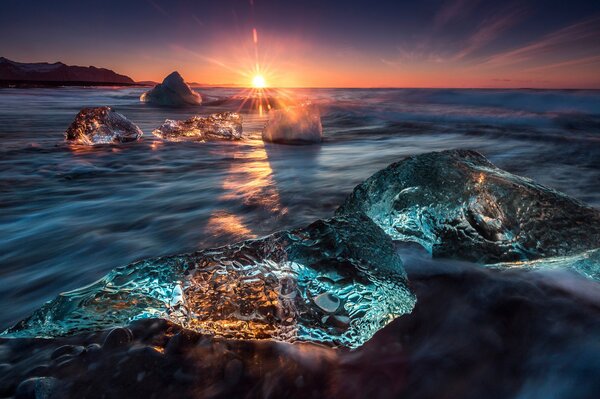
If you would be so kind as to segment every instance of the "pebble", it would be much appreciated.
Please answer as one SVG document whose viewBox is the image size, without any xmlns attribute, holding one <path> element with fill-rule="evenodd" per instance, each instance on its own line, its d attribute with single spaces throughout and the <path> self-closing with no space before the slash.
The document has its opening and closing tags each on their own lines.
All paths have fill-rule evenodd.
<svg viewBox="0 0 600 399">
<path fill-rule="evenodd" d="M 102 350 L 102 348 L 100 344 L 94 343 L 87 346 L 85 352 L 86 356 L 94 357 L 100 354 Z"/>
<path fill-rule="evenodd" d="M 12 367 L 10 364 L 6 363 L 1 363 L 0 366 L 0 376 L 6 374 Z"/>
<path fill-rule="evenodd" d="M 11 350 L 9 346 L 4 344 L 0 344 L 0 361 L 10 358 L 11 352 Z"/>
<path fill-rule="evenodd" d="M 243 370 L 243 364 L 241 360 L 237 359 L 232 359 L 226 364 L 224 372 L 224 377 L 225 381 L 229 386 L 237 384 L 240 380 L 242 376 Z"/>
<path fill-rule="evenodd" d="M 183 383 L 190 383 L 194 381 L 195 377 L 192 375 L 186 373 L 180 368 L 173 374 L 173 378 L 177 381 Z"/>
<path fill-rule="evenodd" d="M 119 327 L 110 331 L 106 337 L 102 346 L 106 350 L 112 350 L 120 348 L 125 346 L 131 342 L 133 337 L 132 332 L 127 328 Z"/>
<path fill-rule="evenodd" d="M 27 377 L 32 377 L 41 376 L 45 375 L 48 371 L 49 369 L 49 365 L 45 364 L 40 364 L 42 365 L 37 365 L 33 367 L 26 371 L 24 375 Z"/>
<path fill-rule="evenodd" d="M 62 356 L 66 355 L 71 356 L 77 356 L 83 352 L 85 347 L 81 346 L 67 345 L 63 345 L 54 350 L 54 351 L 51 355 L 51 359 L 57 359 Z"/>
<path fill-rule="evenodd" d="M 170 338 L 166 346 L 165 350 L 168 355 L 180 354 L 186 351 L 186 349 L 191 347 L 197 343 L 200 337 L 198 334 L 192 334 L 188 332 L 182 331 Z"/>
<path fill-rule="evenodd" d="M 53 377 L 34 377 L 25 380 L 18 385 L 16 389 L 14 399 L 47 399 L 60 397 L 59 393 L 60 385 L 60 381 Z"/>
</svg>

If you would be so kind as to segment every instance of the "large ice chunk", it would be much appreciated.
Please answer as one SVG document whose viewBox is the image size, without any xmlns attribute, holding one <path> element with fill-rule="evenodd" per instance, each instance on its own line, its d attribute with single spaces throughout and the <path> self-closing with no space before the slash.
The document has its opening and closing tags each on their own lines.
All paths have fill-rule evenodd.
<svg viewBox="0 0 600 399">
<path fill-rule="evenodd" d="M 67 141 L 90 145 L 99 144 L 104 144 L 116 142 L 128 142 L 138 140 L 143 134 L 141 129 L 122 115 L 116 112 L 108 106 L 103 107 L 89 108 L 82 109 L 77 115 L 74 120 L 65 133 L 65 137 Z"/>
<path fill-rule="evenodd" d="M 204 141 L 213 139 L 238 140 L 242 138 L 242 118 L 239 114 L 231 112 L 214 113 L 207 117 L 194 116 L 187 120 L 181 121 L 167 119 L 161 126 L 153 131 L 154 135 L 160 138 L 171 141 L 193 140 Z"/>
<path fill-rule="evenodd" d="M 319 109 L 315 104 L 304 104 L 301 105 L 278 109 L 273 109 L 268 112 L 269 119 L 262 133 L 263 141 L 288 144 L 304 144 L 317 143 L 322 141 L 322 127 Z"/>
<path fill-rule="evenodd" d="M 152 89 L 142 94 L 140 98 L 141 101 L 159 105 L 170 106 L 193 105 L 198 105 L 202 103 L 202 99 L 199 93 L 192 90 L 177 71 L 174 71 L 164 79 L 162 83 L 157 85 Z"/>
<path fill-rule="evenodd" d="M 114 270 L 98 282 L 83 288 L 62 294 L 3 334 L 11 336 L 58 336 L 85 330 L 98 330 L 142 318 L 161 317 L 198 332 L 229 338 L 254 339 L 270 338 L 285 341 L 311 341 L 350 347 L 360 346 L 377 331 L 395 318 L 412 310 L 416 299 L 409 289 L 402 264 L 389 237 L 364 214 L 358 214 L 317 221 L 305 228 L 280 232 L 264 238 L 189 254 L 144 260 Z"/>
<path fill-rule="evenodd" d="M 480 154 L 474 151 L 454 150 L 417 155 L 393 164 L 375 174 L 357 187 L 337 211 L 337 215 L 360 211 L 365 212 L 395 240 L 417 241 L 435 256 L 457 258 L 487 263 L 537 259 L 543 257 L 564 256 L 600 247 L 600 211 L 558 192 L 527 179 L 511 174 L 496 167 Z"/>
<path fill-rule="evenodd" d="M 506 269 L 511 268 L 518 269 L 541 270 L 567 270 L 578 274 L 591 280 L 600 281 L 600 248 L 572 255 L 545 258 L 528 261 L 499 263 L 490 265 L 492 267 Z"/>
</svg>

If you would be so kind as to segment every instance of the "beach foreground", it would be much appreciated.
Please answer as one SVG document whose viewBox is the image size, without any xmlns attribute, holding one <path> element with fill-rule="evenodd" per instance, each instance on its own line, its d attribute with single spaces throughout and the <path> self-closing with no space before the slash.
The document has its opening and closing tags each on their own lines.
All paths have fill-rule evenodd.
<svg viewBox="0 0 600 399">
<path fill-rule="evenodd" d="M 0 226 L 9 238 L 0 242 L 3 275 L 0 298 L 7 308 L 0 316 L 2 328 L 24 333 L 19 338 L 0 338 L 0 396 L 29 397 L 294 397 L 527 398 L 550 397 L 589 398 L 600 389 L 592 376 L 599 374 L 600 297 L 598 293 L 597 218 L 600 201 L 600 164 L 598 91 L 466 90 L 296 90 L 293 96 L 310 99 L 320 108 L 324 141 L 304 147 L 263 142 L 260 132 L 269 117 L 256 109 L 239 109 L 235 89 L 211 89 L 203 92 L 204 105 L 190 108 L 162 108 L 139 102 L 141 89 L 56 89 L 6 90 L 0 98 L 1 171 L 3 210 Z M 188 330 L 163 319 L 120 319 L 121 311 L 141 305 L 139 301 L 121 302 L 122 291 L 104 291 L 97 309 L 112 309 L 113 321 L 86 332 L 73 314 L 89 315 L 96 303 L 83 301 L 87 308 L 67 307 L 52 315 L 40 311 L 30 324 L 19 321 L 59 294 L 93 283 L 113 269 L 145 258 L 160 266 L 161 256 L 190 253 L 299 228 L 285 244 L 305 241 L 319 250 L 307 255 L 294 249 L 276 256 L 294 261 L 327 254 L 328 262 L 313 262 L 317 271 L 333 261 L 345 266 L 350 257 L 357 267 L 352 284 L 362 279 L 360 256 L 377 264 L 381 250 L 359 251 L 357 256 L 343 256 L 302 229 L 317 220 L 343 216 L 360 208 L 382 227 L 395 242 L 391 250 L 398 281 L 407 282 L 402 311 L 381 320 L 361 340 L 327 340 L 294 336 L 291 343 L 267 339 L 227 339 Z M 64 132 L 82 107 L 107 104 L 127 117 L 145 133 L 132 142 L 78 146 L 64 141 Z M 237 140 L 171 141 L 149 134 L 167 119 L 181 120 L 219 112 L 240 112 L 243 130 Z M 377 183 L 392 201 L 385 204 L 363 198 L 366 188 L 350 193 L 360 183 L 375 187 L 371 174 L 414 155 L 455 148 L 476 149 L 505 171 L 532 178 L 546 188 L 496 169 L 477 153 L 462 150 L 422 156 L 426 166 L 415 168 L 420 187 Z M 348 317 L 327 297 L 320 308 L 336 317 L 314 319 L 328 326 L 332 319 L 346 329 Z M 456 222 L 470 240 L 444 233 Z M 459 157 L 454 169 L 435 159 L 452 159 Z M 379 177 L 403 175 L 392 168 Z M 383 209 L 395 218 L 377 217 Z M 362 244 L 370 233 L 350 242 Z M 450 194 L 440 201 L 443 186 Z M 541 248 L 532 237 L 545 239 Z M 422 216 L 411 223 L 411 212 Z M 240 243 L 241 251 L 253 246 Z"/>
<path fill-rule="evenodd" d="M 2 365 L 0 392 L 3 396 L 33 397 L 31 392 L 47 392 L 42 397 L 188 397 L 192 398 L 265 397 L 386 397 L 429 398 L 443 392 L 445 398 L 467 398 L 546 397 L 550 393 L 576 398 L 591 398 L 600 387 L 591 377 L 600 371 L 600 350 L 595 339 L 600 333 L 600 298 L 595 284 L 577 279 L 557 281 L 552 275 L 521 271 L 490 272 L 472 264 L 452 262 L 435 262 L 416 255 L 407 264 L 409 278 L 419 299 L 413 313 L 392 322 L 358 350 L 333 349 L 315 344 L 292 344 L 270 341 L 223 340 L 187 331 L 162 320 L 143 320 L 113 331 L 50 339 L 1 339 L 0 344 L 0 361 Z"/>
</svg>

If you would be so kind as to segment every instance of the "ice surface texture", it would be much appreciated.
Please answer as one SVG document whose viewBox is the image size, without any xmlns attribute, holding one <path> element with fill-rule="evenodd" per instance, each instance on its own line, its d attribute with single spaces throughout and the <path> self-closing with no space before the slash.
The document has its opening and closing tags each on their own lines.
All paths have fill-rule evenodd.
<svg viewBox="0 0 600 399">
<path fill-rule="evenodd" d="M 497 168 L 478 152 L 465 150 L 453 150 L 412 156 L 383 169 L 358 186 L 337 211 L 338 216 L 350 212 L 363 211 L 395 240 L 415 241 L 427 248 L 434 256 L 455 258 L 487 263 L 531 260 L 546 257 L 565 256 L 600 247 L 600 215 L 599 211 L 563 194 Z"/>
<path fill-rule="evenodd" d="M 535 270 L 554 270 L 569 271 L 580 275 L 586 278 L 600 282 L 600 248 L 598 248 L 573 255 L 545 258 L 528 261 L 515 262 L 497 263 L 489 266 L 502 269 L 508 269 L 513 268 Z"/>
<path fill-rule="evenodd" d="M 66 140 L 72 142 L 89 145 L 113 143 L 114 142 L 128 142 L 138 140 L 143 134 L 141 129 L 122 115 L 116 112 L 108 106 L 103 107 L 89 108 L 82 109 L 77 115 L 74 120 L 65 133 Z"/>
<path fill-rule="evenodd" d="M 192 90 L 177 71 L 174 71 L 164 79 L 162 83 L 157 85 L 152 89 L 142 94 L 140 98 L 141 101 L 151 103 L 158 105 L 169 106 L 198 105 L 202 103 L 202 98 L 199 94 Z"/>
<path fill-rule="evenodd" d="M 319 108 L 315 105 L 307 104 L 278 109 L 273 109 L 268 112 L 269 120 L 262 133 L 263 141 L 288 144 L 304 144 L 317 143 L 322 141 L 322 128 Z"/>
<path fill-rule="evenodd" d="M 165 140 L 174 141 L 192 140 L 203 141 L 214 139 L 237 140 L 242 138 L 242 118 L 239 114 L 231 112 L 214 113 L 207 117 L 194 116 L 189 119 L 183 121 L 179 121 L 167 119 L 159 128 L 155 129 L 152 133 L 156 136 Z"/>
<path fill-rule="evenodd" d="M 144 260 L 114 270 L 101 280 L 89 286 L 61 295 L 6 332 L 10 336 L 58 336 L 86 330 L 98 330 L 142 318 L 161 317 L 198 332 L 229 338 L 255 339 L 270 338 L 285 341 L 312 341 L 350 347 L 360 346 L 377 331 L 395 318 L 412 310 L 416 299 L 408 288 L 405 271 L 389 237 L 365 215 L 357 214 L 317 221 L 303 229 L 279 232 L 261 239 L 245 241 L 237 244 L 190 254 Z"/>
</svg>

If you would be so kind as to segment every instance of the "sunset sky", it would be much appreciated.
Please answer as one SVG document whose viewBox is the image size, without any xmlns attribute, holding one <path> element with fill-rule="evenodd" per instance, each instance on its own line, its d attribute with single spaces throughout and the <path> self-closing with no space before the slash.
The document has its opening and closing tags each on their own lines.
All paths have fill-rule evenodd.
<svg viewBox="0 0 600 399">
<path fill-rule="evenodd" d="M 0 55 L 19 62 L 60 61 L 68 64 L 102 66 L 138 80 L 160 80 L 171 71 L 178 70 L 188 81 L 212 84 L 249 84 L 254 74 L 256 59 L 268 85 L 284 87 L 507 87 L 600 88 L 600 0 L 547 1 L 433 0 L 411 1 L 293 1 L 241 0 L 237 1 L 89 0 L 2 0 L 0 16 Z M 253 28 L 258 39 L 255 46 Z"/>
</svg>

